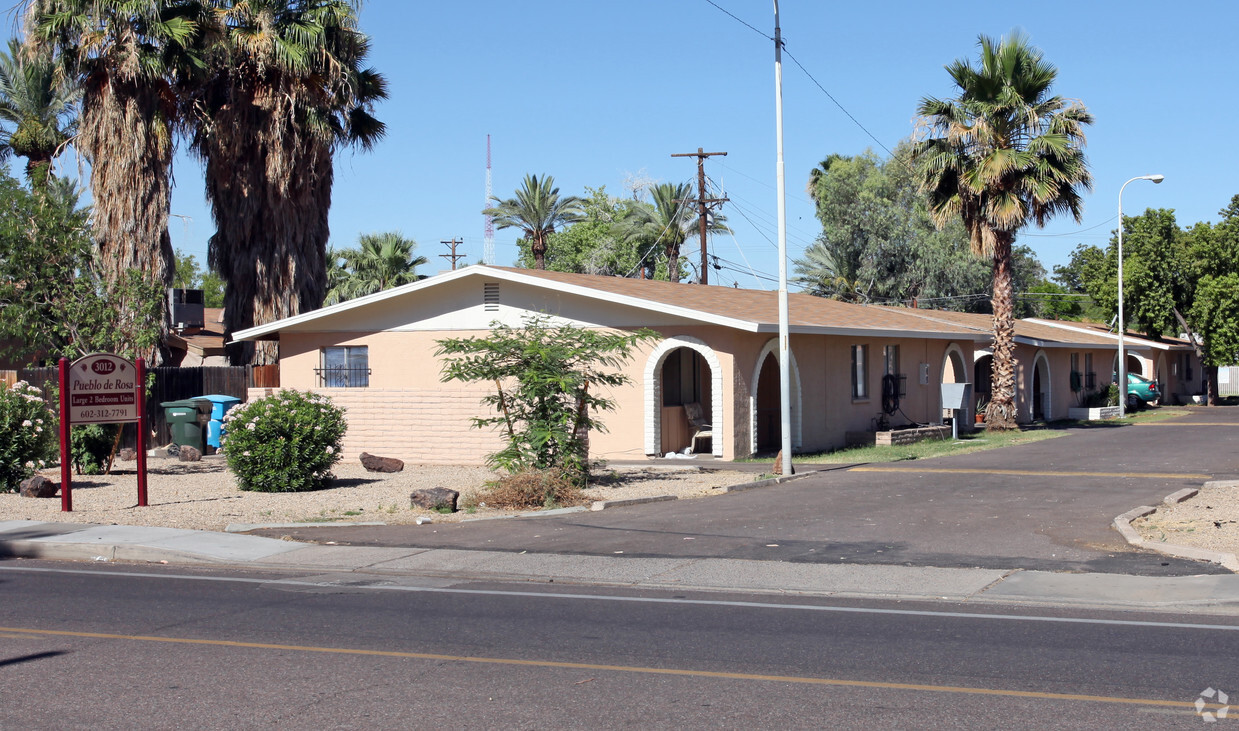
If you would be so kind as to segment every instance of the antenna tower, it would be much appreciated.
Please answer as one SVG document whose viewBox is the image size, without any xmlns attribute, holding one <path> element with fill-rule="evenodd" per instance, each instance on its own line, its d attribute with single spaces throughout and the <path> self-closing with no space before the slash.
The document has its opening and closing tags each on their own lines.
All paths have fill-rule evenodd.
<svg viewBox="0 0 1239 731">
<path fill-rule="evenodd" d="M 495 257 L 494 244 L 494 225 L 492 216 L 484 215 L 484 241 L 483 264 L 493 265 Z M 485 207 L 490 208 L 492 204 L 491 139 L 488 133 L 487 142 Z"/>
</svg>

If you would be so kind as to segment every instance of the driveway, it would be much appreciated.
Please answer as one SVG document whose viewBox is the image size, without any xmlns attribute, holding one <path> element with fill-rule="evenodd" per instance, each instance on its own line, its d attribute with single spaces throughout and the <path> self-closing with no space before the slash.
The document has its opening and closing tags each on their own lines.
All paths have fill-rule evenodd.
<svg viewBox="0 0 1239 731">
<path fill-rule="evenodd" d="M 1143 425 L 1064 428 L 1062 437 L 999 450 L 914 462 L 840 466 L 781 485 L 715 497 L 549 517 L 418 526 L 282 529 L 264 533 L 347 544 L 652 557 L 717 557 L 798 562 L 880 564 L 1168 575 L 1226 573 L 1220 567 L 1131 549 L 1111 526 L 1112 518 L 1137 506 L 1155 504 L 1171 492 L 1211 480 L 1239 478 L 1239 408 L 1192 409 L 1190 415 Z"/>
</svg>

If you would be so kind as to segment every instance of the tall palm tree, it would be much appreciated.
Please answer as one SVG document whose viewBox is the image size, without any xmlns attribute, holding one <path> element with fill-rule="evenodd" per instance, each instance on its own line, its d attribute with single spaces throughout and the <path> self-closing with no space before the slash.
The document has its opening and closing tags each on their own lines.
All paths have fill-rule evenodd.
<svg viewBox="0 0 1239 731">
<path fill-rule="evenodd" d="M 545 269 L 545 257 L 547 249 L 547 238 L 557 228 L 582 220 L 584 200 L 576 196 L 560 196 L 552 176 L 546 175 L 542 177 L 526 174 L 521 187 L 516 192 L 516 197 L 504 200 L 492 196 L 493 206 L 484 210 L 483 214 L 491 216 L 497 229 L 519 228 L 530 243 L 530 250 L 535 260 L 535 269 Z"/>
<path fill-rule="evenodd" d="M 678 282 L 680 250 L 683 243 L 700 229 L 700 215 L 695 215 L 693 186 L 691 182 L 678 183 L 661 183 L 650 187 L 651 203 L 635 205 L 629 215 L 622 223 L 621 230 L 626 237 L 649 240 L 655 246 L 661 248 L 667 257 L 668 281 Z M 707 213 L 707 231 L 713 233 L 728 232 L 723 215 Z"/>
<path fill-rule="evenodd" d="M 404 238 L 398 231 L 378 234 L 364 234 L 359 237 L 359 248 L 329 252 L 329 265 L 336 273 L 328 272 L 328 279 L 332 281 L 325 300 L 325 304 L 334 304 L 416 281 L 423 278 L 416 270 L 418 266 L 425 265 L 428 260 L 423 256 L 414 256 L 415 240 Z"/>
<path fill-rule="evenodd" d="M 12 153 L 27 159 L 25 175 L 33 188 L 42 189 L 46 188 L 53 158 L 60 153 L 76 132 L 77 105 L 82 96 L 81 89 L 64 76 L 46 49 L 40 50 L 25 46 L 16 39 L 9 39 L 8 53 L 0 52 L 0 121 L 7 123 L 0 131 L 0 157 Z"/>
<path fill-rule="evenodd" d="M 1007 429 L 1016 427 L 1014 349 L 1014 304 L 1012 270 L 1012 246 L 1018 231 L 1030 223 L 1041 227 L 1056 214 L 1068 213 L 1079 223 L 1082 210 L 1081 191 L 1091 189 L 1092 180 L 1083 151 L 1085 126 L 1094 120 L 1082 104 L 1049 93 L 1058 72 L 1024 36 L 1016 34 L 998 41 L 981 35 L 979 67 L 959 59 L 946 68 L 961 93 L 954 99 L 923 98 L 918 108 L 929 134 L 913 146 L 920 188 L 928 195 L 930 212 L 939 226 L 959 216 L 967 229 L 974 254 L 993 260 L 993 394 L 986 417 L 990 428 Z"/>
<path fill-rule="evenodd" d="M 136 269 L 150 282 L 165 287 L 172 281 L 173 255 L 168 227 L 174 128 L 178 117 L 174 85 L 199 63 L 195 47 L 203 11 L 201 3 L 190 0 L 28 0 L 27 16 L 31 35 L 39 46 L 54 53 L 69 77 L 84 90 L 76 145 L 91 163 L 91 185 L 94 211 L 93 226 L 99 267 L 105 281 L 114 287 Z"/>
<path fill-rule="evenodd" d="M 348 144 L 370 149 L 383 135 L 386 127 L 371 115 L 373 104 L 386 97 L 386 82 L 380 74 L 364 65 L 370 42 L 358 29 L 356 3 L 349 0 L 216 0 L 205 73 L 185 88 L 195 116 L 191 147 L 205 163 L 206 192 L 218 230 L 209 240 L 209 264 L 226 282 L 225 330 L 229 333 L 320 307 L 327 291 L 327 246 L 335 151 Z M 230 350 L 233 363 L 274 363 L 277 353 L 273 343 Z"/>
</svg>

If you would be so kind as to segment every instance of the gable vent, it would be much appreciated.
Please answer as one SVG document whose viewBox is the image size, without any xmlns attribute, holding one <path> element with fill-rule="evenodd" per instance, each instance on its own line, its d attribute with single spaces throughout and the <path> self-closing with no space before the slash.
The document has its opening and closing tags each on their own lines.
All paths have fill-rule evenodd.
<svg viewBox="0 0 1239 731">
<path fill-rule="evenodd" d="M 499 283 L 484 283 L 483 290 L 483 297 L 484 311 L 499 311 Z"/>
</svg>

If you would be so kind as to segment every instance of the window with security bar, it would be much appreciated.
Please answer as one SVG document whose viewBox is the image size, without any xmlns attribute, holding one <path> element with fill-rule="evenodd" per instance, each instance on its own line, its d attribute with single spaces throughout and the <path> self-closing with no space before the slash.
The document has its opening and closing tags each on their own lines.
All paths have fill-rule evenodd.
<svg viewBox="0 0 1239 731">
<path fill-rule="evenodd" d="M 320 366 L 316 371 L 319 386 L 330 388 L 357 388 L 368 387 L 371 372 L 368 363 L 368 346 L 337 346 L 322 348 Z"/>
</svg>

